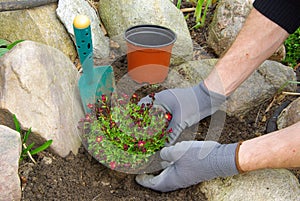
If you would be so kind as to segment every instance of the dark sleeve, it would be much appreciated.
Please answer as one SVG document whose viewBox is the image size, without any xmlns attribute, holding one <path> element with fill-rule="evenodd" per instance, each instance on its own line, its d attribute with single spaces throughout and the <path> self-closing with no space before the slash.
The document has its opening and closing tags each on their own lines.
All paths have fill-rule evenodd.
<svg viewBox="0 0 300 201">
<path fill-rule="evenodd" d="M 291 34 L 296 31 L 296 30 L 300 25 L 300 0 L 255 0 L 253 4 L 254 8 L 264 15 L 275 23 L 282 27 L 284 29 L 290 34 Z"/>
</svg>

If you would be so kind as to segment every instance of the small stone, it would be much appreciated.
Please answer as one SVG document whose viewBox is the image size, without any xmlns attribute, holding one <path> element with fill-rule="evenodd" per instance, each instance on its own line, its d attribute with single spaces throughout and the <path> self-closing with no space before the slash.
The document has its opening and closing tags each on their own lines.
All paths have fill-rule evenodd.
<svg viewBox="0 0 300 201">
<path fill-rule="evenodd" d="M 52 159 L 49 157 L 44 156 L 44 158 L 42 160 L 43 163 L 47 165 L 53 164 L 52 163 Z"/>
<path fill-rule="evenodd" d="M 109 186 L 110 184 L 110 182 L 107 182 L 101 181 L 101 184 L 104 186 Z"/>
</svg>

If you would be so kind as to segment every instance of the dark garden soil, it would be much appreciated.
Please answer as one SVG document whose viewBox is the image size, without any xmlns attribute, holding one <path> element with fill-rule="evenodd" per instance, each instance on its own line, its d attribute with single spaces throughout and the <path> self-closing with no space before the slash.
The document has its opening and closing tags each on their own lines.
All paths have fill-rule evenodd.
<svg viewBox="0 0 300 201">
<path fill-rule="evenodd" d="M 112 201 L 121 200 L 143 200 L 152 201 L 168 200 L 172 201 L 197 200 L 197 201 L 206 200 L 205 196 L 198 191 L 196 186 L 192 186 L 188 188 L 168 193 L 159 193 L 142 187 L 135 183 L 135 175 L 122 173 L 112 170 L 101 164 L 91 157 L 82 146 L 77 155 L 71 153 L 66 158 L 62 158 L 54 154 L 44 151 L 36 156 L 37 164 L 32 163 L 28 160 L 23 161 L 20 165 L 20 175 L 22 183 L 22 200 L 30 201 L 45 200 L 49 201 L 54 200 L 90 201 L 95 200 L 108 200 Z M 284 101 L 279 99 L 273 104 L 269 112 L 265 113 L 266 108 L 269 106 L 272 100 L 267 101 L 239 119 L 235 117 L 226 117 L 224 128 L 222 130 L 222 134 L 218 141 L 221 143 L 231 143 L 256 137 L 266 133 L 266 129 L 267 121 L 282 102 Z M 191 35 L 195 44 L 199 44 L 207 51 L 209 56 L 214 56 L 213 52 L 209 49 L 206 43 L 206 27 L 195 30 L 191 30 Z M 210 116 L 200 122 L 196 137 L 197 141 L 205 139 L 210 122 Z M 126 72 L 126 58 L 122 57 L 114 63 L 116 80 Z M 189 28 L 194 25 L 193 12 L 187 20 Z M 283 100 L 290 100 L 295 99 L 295 97 L 287 96 Z M 300 179 L 300 172 L 294 171 L 295 175 Z M 211 13 L 209 13 L 208 20 L 210 19 Z M 195 51 L 197 55 L 197 47 Z"/>
</svg>

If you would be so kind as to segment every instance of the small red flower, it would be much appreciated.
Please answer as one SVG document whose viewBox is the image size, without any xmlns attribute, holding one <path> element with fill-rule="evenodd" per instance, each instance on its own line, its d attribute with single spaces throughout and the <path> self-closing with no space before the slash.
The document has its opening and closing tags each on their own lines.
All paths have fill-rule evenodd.
<svg viewBox="0 0 300 201">
<path fill-rule="evenodd" d="M 143 147 L 145 145 L 145 141 L 140 140 L 138 143 L 138 147 Z"/>
<path fill-rule="evenodd" d="M 111 161 L 110 163 L 110 167 L 113 171 L 116 167 L 116 162 L 115 161 Z"/>
<path fill-rule="evenodd" d="M 150 95 L 149 93 L 149 97 L 153 99 L 153 101 L 155 97 L 155 93 L 151 93 Z"/>
<path fill-rule="evenodd" d="M 171 113 L 166 112 L 168 113 L 165 114 L 165 118 L 169 121 L 173 118 L 172 117 Z"/>
<path fill-rule="evenodd" d="M 141 121 L 139 119 L 136 123 L 136 125 L 141 126 Z"/>
<path fill-rule="evenodd" d="M 107 98 L 107 96 L 103 94 L 101 97 L 102 102 L 106 102 Z"/>
<path fill-rule="evenodd" d="M 135 92 L 132 96 L 133 99 L 134 97 L 134 99 L 138 98 L 138 96 Z"/>
<path fill-rule="evenodd" d="M 98 112 L 102 114 L 104 110 L 102 109 L 104 108 L 100 108 L 99 107 Z"/>
<path fill-rule="evenodd" d="M 173 131 L 173 129 L 171 128 L 167 131 L 170 133 L 174 132 Z"/>
<path fill-rule="evenodd" d="M 111 120 L 110 123 L 110 128 L 112 128 L 116 126 L 116 123 L 115 122 Z"/>
<path fill-rule="evenodd" d="M 90 103 L 88 105 L 87 103 L 87 107 L 90 109 L 93 109 L 94 105 Z"/>
<path fill-rule="evenodd" d="M 103 136 L 97 136 L 96 138 L 96 142 L 100 143 L 103 139 Z"/>
<path fill-rule="evenodd" d="M 127 151 L 128 150 L 128 146 L 129 145 L 125 144 L 123 146 L 124 151 Z"/>
</svg>

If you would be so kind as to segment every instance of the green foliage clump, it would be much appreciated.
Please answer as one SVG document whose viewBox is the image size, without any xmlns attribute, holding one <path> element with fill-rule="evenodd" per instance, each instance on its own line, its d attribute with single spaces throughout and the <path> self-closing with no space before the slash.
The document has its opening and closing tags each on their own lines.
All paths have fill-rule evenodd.
<svg viewBox="0 0 300 201">
<path fill-rule="evenodd" d="M 88 106 L 92 112 L 86 115 L 86 117 L 80 121 L 79 129 L 80 127 L 83 132 L 83 144 L 87 146 L 88 151 L 101 163 L 107 165 L 112 169 L 121 169 L 136 168 L 142 166 L 148 162 L 150 157 L 162 148 L 168 140 L 168 136 L 172 131 L 172 129 L 167 130 L 168 124 L 172 117 L 170 113 L 166 112 L 162 109 L 153 107 L 154 98 L 154 94 L 149 95 L 152 99 L 151 103 L 138 105 L 139 99 L 136 93 L 131 97 L 125 94 L 120 97 L 116 97 L 114 104 L 111 106 L 107 95 L 102 95 L 97 104 L 88 104 Z"/>
<path fill-rule="evenodd" d="M 297 30 L 286 39 L 284 43 L 286 50 L 286 58 L 285 56 L 284 63 L 285 63 L 289 66 L 294 67 L 299 63 L 300 63 L 300 28 L 297 29 Z"/>
</svg>

